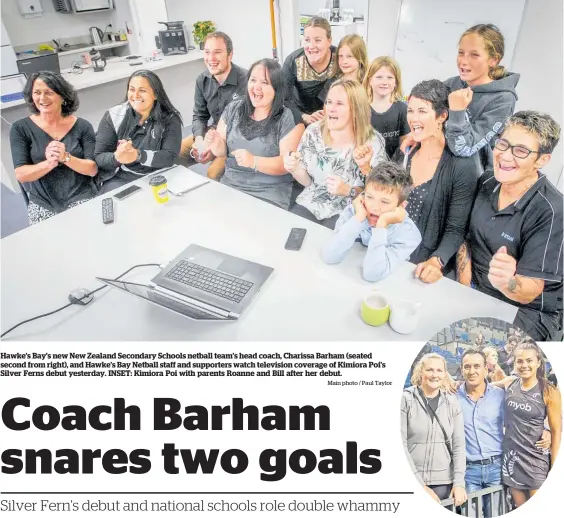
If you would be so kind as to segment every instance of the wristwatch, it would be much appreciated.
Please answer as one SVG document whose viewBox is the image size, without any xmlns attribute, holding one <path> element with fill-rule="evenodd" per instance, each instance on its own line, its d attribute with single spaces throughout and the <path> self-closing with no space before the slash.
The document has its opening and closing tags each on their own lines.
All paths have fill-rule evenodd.
<svg viewBox="0 0 564 518">
<path fill-rule="evenodd" d="M 71 158 L 71 156 L 69 152 L 66 152 L 64 158 L 62 162 L 65 163 L 69 162 L 69 161 Z"/>
<path fill-rule="evenodd" d="M 355 198 L 356 194 L 357 194 L 355 188 L 353 187 L 352 186 L 349 193 L 349 197 L 351 198 Z"/>
</svg>

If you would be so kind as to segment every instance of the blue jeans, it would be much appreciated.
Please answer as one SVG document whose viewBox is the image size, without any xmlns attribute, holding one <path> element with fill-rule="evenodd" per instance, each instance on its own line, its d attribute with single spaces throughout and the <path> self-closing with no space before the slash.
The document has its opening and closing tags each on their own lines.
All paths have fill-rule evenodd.
<svg viewBox="0 0 564 518">
<path fill-rule="evenodd" d="M 502 461 L 501 456 L 488 465 L 474 464 L 467 464 L 465 479 L 466 490 L 469 495 L 472 492 L 501 484 L 501 465 Z M 492 505 L 496 512 L 495 516 L 500 516 L 501 495 L 497 494 L 491 498 L 491 495 L 485 495 L 482 497 L 484 518 L 492 518 Z M 473 501 L 472 506 L 474 510 L 474 516 L 476 516 L 477 503 Z"/>
</svg>

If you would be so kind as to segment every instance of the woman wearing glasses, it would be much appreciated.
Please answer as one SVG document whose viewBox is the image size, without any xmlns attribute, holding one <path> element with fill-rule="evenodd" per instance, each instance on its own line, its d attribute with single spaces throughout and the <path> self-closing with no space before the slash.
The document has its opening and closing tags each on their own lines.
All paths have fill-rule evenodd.
<svg viewBox="0 0 564 518">
<path fill-rule="evenodd" d="M 479 189 L 471 215 L 467 241 L 457 253 L 457 276 L 460 281 L 519 308 L 514 323 L 536 341 L 558 341 L 562 339 L 562 322 L 563 256 L 562 249 L 563 227 L 563 196 L 540 171 L 549 161 L 560 136 L 560 126 L 548 115 L 532 111 L 520 111 L 507 120 L 505 129 L 494 146 L 494 173 L 485 174 L 480 178 Z"/>
</svg>

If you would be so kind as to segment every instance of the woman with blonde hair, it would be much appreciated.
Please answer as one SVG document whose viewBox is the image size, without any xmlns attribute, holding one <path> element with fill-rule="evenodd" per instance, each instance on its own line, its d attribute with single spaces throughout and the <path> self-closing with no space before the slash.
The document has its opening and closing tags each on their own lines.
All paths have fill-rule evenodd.
<svg viewBox="0 0 564 518">
<path fill-rule="evenodd" d="M 363 85 L 367 92 L 371 105 L 371 125 L 384 137 L 386 144 L 386 152 L 388 156 L 392 157 L 401 143 L 410 132 L 409 125 L 407 121 L 407 104 L 403 102 L 403 95 L 401 79 L 401 71 L 398 63 L 392 58 L 388 56 L 382 56 L 373 60 L 363 81 Z"/>
<path fill-rule="evenodd" d="M 320 99 L 325 102 L 328 91 L 332 83 L 339 79 L 344 79 L 355 80 L 362 84 L 366 74 L 368 66 L 368 58 L 366 45 L 362 37 L 357 34 L 350 34 L 341 39 L 337 48 L 337 62 L 338 66 L 335 70 L 334 76 L 326 83 L 324 88 L 319 95 Z"/>
<path fill-rule="evenodd" d="M 370 126 L 369 105 L 365 91 L 357 81 L 345 80 L 338 80 L 329 89 L 323 119 L 308 126 L 300 141 L 297 153 L 292 153 L 284 156 L 284 166 L 301 185 L 305 186 L 291 211 L 305 218 L 333 229 L 340 214 L 354 197 L 363 190 L 364 177 L 377 163 L 386 160 L 383 138 Z"/>
<path fill-rule="evenodd" d="M 506 390 L 504 415 L 505 425 L 502 472 L 504 485 L 509 487 L 516 506 L 521 506 L 535 494 L 546 478 L 557 457 L 562 435 L 562 408 L 560 391 L 546 379 L 545 359 L 541 350 L 534 342 L 521 342 L 514 351 L 516 376 L 510 376 L 495 384 Z M 551 434 L 550 456 L 536 444 L 543 435 L 545 419 L 547 419 Z"/>
<path fill-rule="evenodd" d="M 446 391 L 451 379 L 447 371 L 447 365 L 444 357 L 436 353 L 430 353 L 424 355 L 414 367 L 411 380 L 412 386 L 403 391 L 401 406 L 401 431 L 403 444 L 413 472 L 428 494 L 438 502 L 448 498 L 454 498 L 455 505 L 460 505 L 467 500 L 465 488 L 465 475 L 466 463 L 464 421 L 462 411 L 457 396 Z"/>
</svg>

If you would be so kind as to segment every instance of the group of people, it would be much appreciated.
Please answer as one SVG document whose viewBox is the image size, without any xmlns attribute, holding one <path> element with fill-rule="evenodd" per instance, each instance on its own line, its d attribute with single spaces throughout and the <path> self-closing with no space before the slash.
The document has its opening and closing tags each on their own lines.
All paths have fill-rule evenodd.
<svg viewBox="0 0 564 518">
<path fill-rule="evenodd" d="M 328 21 L 315 16 L 305 25 L 303 47 L 288 55 L 282 68 L 274 59 L 260 59 L 246 71 L 232 62 L 233 44 L 228 35 L 219 31 L 208 35 L 203 46 L 206 70 L 197 78 L 191 136 L 182 139 L 182 118 L 171 102 L 157 74 L 139 70 L 128 79 L 125 102 L 107 110 L 95 134 L 90 123 L 73 115 L 79 105 L 75 90 L 59 75 L 43 72 L 31 75 L 23 93 L 33 115 L 12 126 L 11 145 L 17 179 L 29 190 L 29 217 L 32 224 L 188 156 L 200 163 L 209 163 L 208 176 L 230 187 L 335 230 L 322 255 L 328 263 L 339 262 L 358 239 L 368 247 L 363 269 L 366 280 L 378 281 L 407 259 L 416 265 L 415 275 L 424 283 L 434 283 L 446 275 L 519 308 L 515 324 L 537 340 L 562 340 L 562 195 L 539 170 L 547 164 L 560 136 L 560 126 L 548 115 L 526 110 L 513 114 L 519 75 L 508 72 L 499 64 L 504 54 L 504 37 L 494 25 L 481 24 L 464 31 L 459 42 L 457 62 L 459 75 L 443 82 L 433 78 L 415 85 L 404 103 L 400 67 L 394 59 L 383 55 L 369 62 L 365 43 L 359 35 L 347 35 L 334 48 Z"/>
<path fill-rule="evenodd" d="M 521 506 L 540 488 L 556 458 L 560 446 L 562 431 L 562 417 L 561 396 L 558 388 L 546 378 L 545 359 L 541 350 L 532 340 L 523 340 L 512 350 L 513 366 L 499 381 L 490 381 L 487 352 L 476 347 L 469 347 L 463 352 L 460 365 L 463 381 L 455 384 L 447 371 L 447 361 L 443 355 L 433 352 L 423 355 L 413 369 L 411 380 L 412 385 L 404 390 L 401 406 L 401 429 L 403 442 L 413 472 L 429 494 L 437 501 L 452 498 L 456 506 L 463 504 L 470 493 L 501 485 L 509 489 L 513 508 Z M 503 493 L 493 492 L 482 497 L 483 518 L 501 515 Z M 477 508 L 477 499 L 473 497 L 471 505 Z"/>
</svg>

